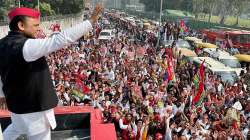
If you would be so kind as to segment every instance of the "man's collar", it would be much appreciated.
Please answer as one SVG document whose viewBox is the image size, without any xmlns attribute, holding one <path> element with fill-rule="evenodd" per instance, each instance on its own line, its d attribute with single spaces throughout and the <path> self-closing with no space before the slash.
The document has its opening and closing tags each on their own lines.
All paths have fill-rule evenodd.
<svg viewBox="0 0 250 140">
<path fill-rule="evenodd" d="M 13 36 L 11 35 L 18 36 L 20 35 L 25 36 L 23 33 L 17 31 L 9 31 L 8 35 L 9 35 Z"/>
<path fill-rule="evenodd" d="M 9 31 L 8 35 L 11 36 L 17 36 L 19 37 L 32 38 L 25 35 L 25 34 L 19 31 Z"/>
</svg>

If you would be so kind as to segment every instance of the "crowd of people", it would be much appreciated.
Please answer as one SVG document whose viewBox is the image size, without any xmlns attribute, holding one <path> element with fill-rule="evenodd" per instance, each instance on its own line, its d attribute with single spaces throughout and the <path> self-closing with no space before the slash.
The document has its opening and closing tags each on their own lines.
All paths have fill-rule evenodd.
<svg viewBox="0 0 250 140">
<path fill-rule="evenodd" d="M 59 106 L 92 106 L 100 109 L 103 113 L 103 118 L 105 123 L 114 123 L 116 130 L 118 139 L 126 140 L 215 140 L 237 139 L 242 140 L 250 139 L 250 69 L 240 77 L 234 85 L 229 85 L 225 83 L 218 77 L 209 72 L 205 73 L 205 92 L 203 100 L 198 107 L 192 102 L 197 92 L 193 78 L 199 69 L 199 67 L 189 62 L 183 61 L 181 56 L 175 54 L 172 58 L 174 78 L 169 81 L 169 74 L 167 70 L 168 64 L 167 62 L 170 58 L 168 51 L 163 47 L 157 47 L 157 38 L 153 32 L 147 32 L 138 26 L 134 26 L 110 15 L 106 17 L 111 23 L 116 35 L 114 39 L 107 41 L 99 41 L 97 38 L 101 28 L 104 28 L 101 20 L 89 35 L 83 37 L 76 43 L 62 50 L 49 55 L 47 58 L 52 76 L 53 83 L 56 89 L 59 100 Z M 178 32 L 179 26 L 174 24 L 173 28 L 177 32 L 167 32 L 168 37 L 173 36 L 177 41 L 179 36 Z M 166 29 L 171 27 L 170 24 L 166 24 Z"/>
</svg>

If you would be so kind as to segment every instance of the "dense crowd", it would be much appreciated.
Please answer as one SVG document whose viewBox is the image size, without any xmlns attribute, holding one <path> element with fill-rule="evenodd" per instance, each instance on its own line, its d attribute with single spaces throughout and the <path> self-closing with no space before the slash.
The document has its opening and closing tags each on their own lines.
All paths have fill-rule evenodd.
<svg viewBox="0 0 250 140">
<path fill-rule="evenodd" d="M 157 38 L 154 32 L 157 30 L 150 32 L 111 16 L 105 18 L 111 21 L 109 28 L 114 29 L 116 36 L 114 39 L 103 42 L 97 39 L 100 29 L 105 27 L 100 20 L 92 32 L 85 36 L 76 43 L 60 51 L 54 53 L 47 57 L 52 76 L 52 79 L 59 98 L 59 106 L 92 106 L 103 111 L 104 123 L 114 123 L 117 133 L 118 138 L 124 140 L 189 140 L 213 140 L 240 139 L 238 140 L 250 139 L 250 89 L 250 70 L 240 76 L 236 83 L 232 85 L 222 82 L 221 78 L 208 72 L 205 73 L 205 94 L 203 100 L 198 107 L 192 103 L 196 93 L 195 85 L 193 78 L 199 69 L 199 67 L 189 62 L 184 61 L 182 56 L 173 54 L 171 57 L 173 64 L 174 78 L 169 81 L 169 75 L 166 69 L 168 66 L 167 62 L 172 54 L 168 52 L 166 48 L 162 47 L 157 47 Z M 166 32 L 167 39 L 172 38 L 176 40 L 181 36 L 181 29 L 177 24 L 167 23 L 161 35 Z"/>
</svg>

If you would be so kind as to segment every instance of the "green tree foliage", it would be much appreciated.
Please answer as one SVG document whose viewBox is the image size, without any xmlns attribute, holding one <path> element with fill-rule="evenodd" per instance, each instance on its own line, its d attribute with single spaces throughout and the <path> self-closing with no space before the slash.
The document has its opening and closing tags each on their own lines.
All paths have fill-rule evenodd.
<svg viewBox="0 0 250 140">
<path fill-rule="evenodd" d="M 40 0 L 40 7 L 41 15 L 43 16 L 47 16 L 57 14 L 72 14 L 82 12 L 80 11 L 84 9 L 84 0 Z M 19 0 L 0 0 L 0 20 L 6 19 L 8 11 L 13 7 L 18 7 Z M 20 5 L 24 7 L 35 8 L 37 8 L 38 2 L 38 0 L 20 0 Z"/>
<path fill-rule="evenodd" d="M 236 25 L 240 24 L 239 23 L 239 16 L 244 13 L 247 9 L 248 8 L 249 9 L 250 0 L 163 0 L 163 10 L 166 9 L 170 9 L 186 11 L 191 12 L 195 15 L 195 19 L 202 15 L 204 16 L 209 15 L 208 22 L 210 22 L 213 15 L 220 16 L 220 23 L 223 24 L 228 16 L 237 16 Z M 141 3 L 145 4 L 146 11 L 152 11 L 159 12 L 160 6 L 160 0 L 140 0 Z"/>
<path fill-rule="evenodd" d="M 181 9 L 187 11 L 192 11 L 192 0 L 163 0 L 163 10 L 166 9 L 176 9 L 174 10 Z M 139 0 L 141 1 L 139 2 L 144 4 L 147 11 L 152 11 L 159 12 L 160 6 L 160 1 L 162 0 Z"/>
<path fill-rule="evenodd" d="M 145 6 L 145 10 L 148 11 L 160 12 L 159 8 L 160 10 L 160 4 L 161 0 L 140 0 L 140 3 L 143 3 Z M 163 8 L 162 6 L 163 10 L 166 9 L 167 9 L 167 2 L 169 5 L 168 0 L 163 0 Z"/>
<path fill-rule="evenodd" d="M 55 11 L 51 9 L 51 5 L 49 3 L 43 2 L 41 3 L 40 4 L 40 11 L 42 16 L 50 16 L 55 14 Z"/>
<path fill-rule="evenodd" d="M 8 9 L 10 9 L 14 7 L 15 3 L 14 4 L 13 0 L 0 0 L 0 20 L 6 19 L 7 16 L 6 16 L 8 12 Z"/>
<path fill-rule="evenodd" d="M 206 6 L 205 7 L 204 13 L 205 11 L 205 13 L 210 15 L 209 16 L 208 22 L 211 22 L 211 18 L 213 14 L 216 7 L 216 4 L 217 0 L 204 0 L 204 5 L 208 5 Z"/>
<path fill-rule="evenodd" d="M 183 9 L 185 11 L 192 12 L 193 7 L 193 3 L 192 0 L 183 0 L 181 4 L 177 9 Z"/>
<path fill-rule="evenodd" d="M 199 14 L 203 12 L 204 11 L 204 7 L 203 3 L 204 5 L 204 0 L 192 0 L 193 6 L 193 12 L 195 16 L 195 18 L 198 18 Z"/>
<path fill-rule="evenodd" d="M 237 16 L 236 25 L 240 24 L 239 23 L 239 16 L 244 12 L 245 12 L 246 9 L 248 5 L 248 3 L 250 0 L 233 0 L 232 3 L 233 7 L 233 11 L 236 16 Z"/>
<path fill-rule="evenodd" d="M 68 14 L 77 13 L 81 11 L 82 9 L 83 11 L 84 5 L 84 0 L 43 0 L 46 2 L 50 4 L 52 9 L 54 10 L 56 14 Z"/>
</svg>

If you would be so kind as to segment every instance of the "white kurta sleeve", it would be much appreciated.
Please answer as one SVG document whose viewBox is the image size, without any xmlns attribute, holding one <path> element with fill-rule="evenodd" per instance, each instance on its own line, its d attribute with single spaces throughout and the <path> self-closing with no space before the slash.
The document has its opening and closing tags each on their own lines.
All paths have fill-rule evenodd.
<svg viewBox="0 0 250 140">
<path fill-rule="evenodd" d="M 119 121 L 119 125 L 121 129 L 127 129 L 128 127 L 128 125 L 124 125 L 123 122 L 123 120 L 121 118 Z"/>
<path fill-rule="evenodd" d="M 6 97 L 5 96 L 2 89 L 3 88 L 3 84 L 0 76 L 0 98 Z"/>
<path fill-rule="evenodd" d="M 63 31 L 56 34 L 49 38 L 45 39 L 28 39 L 25 43 L 23 49 L 23 56 L 25 60 L 25 61 L 29 62 L 34 61 L 53 52 L 58 50 L 66 46 L 71 44 L 76 41 L 80 38 L 85 34 L 89 32 L 92 28 L 91 22 L 87 20 L 83 22 Z"/>
</svg>

